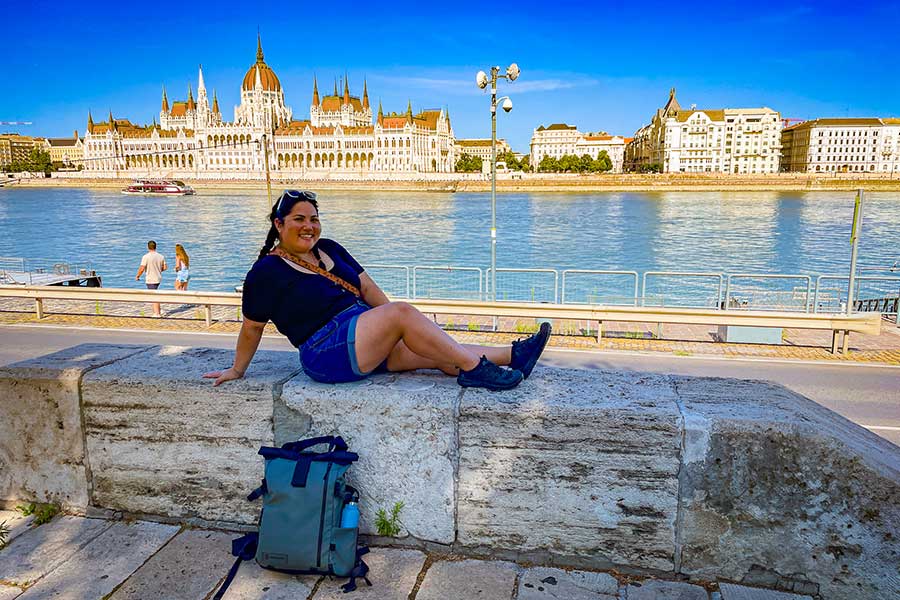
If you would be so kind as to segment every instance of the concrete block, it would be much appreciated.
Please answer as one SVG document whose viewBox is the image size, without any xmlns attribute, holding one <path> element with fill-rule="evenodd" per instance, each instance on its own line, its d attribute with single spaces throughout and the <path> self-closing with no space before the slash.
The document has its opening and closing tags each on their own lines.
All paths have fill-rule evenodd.
<svg viewBox="0 0 900 600">
<path fill-rule="evenodd" d="M 59 516 L 48 523 L 32 529 L 19 537 L 0 553 L 0 581 L 9 584 L 21 586 L 29 585 L 40 579 L 52 571 L 110 527 L 111 523 L 106 521 L 65 516 Z"/>
<path fill-rule="evenodd" d="M 523 551 L 548 551 L 554 554 L 589 559 L 600 568 L 616 563 L 665 570 L 673 569 L 681 428 L 673 385 L 667 376 L 622 372 L 546 369 L 537 377 L 511 391 L 500 394 L 479 390 L 467 390 L 461 401 L 459 431 L 460 456 L 458 516 L 459 542 L 467 546 L 502 548 Z"/>
<path fill-rule="evenodd" d="M 395 502 L 402 501 L 405 505 L 400 517 L 405 533 L 424 540 L 446 543 L 454 541 L 455 473 L 457 452 L 456 437 L 456 410 L 461 389 L 453 379 L 441 374 L 384 374 L 356 383 L 333 385 L 320 384 L 301 374 L 286 383 L 281 397 L 284 407 L 282 411 L 276 409 L 276 443 L 320 435 L 341 435 L 361 459 L 349 469 L 348 481 L 361 491 L 361 529 L 363 533 L 375 533 L 375 516 L 379 507 L 388 511 Z M 281 423 L 309 423 L 309 430 L 289 432 Z"/>
<path fill-rule="evenodd" d="M 186 530 L 179 533 L 145 563 L 110 596 L 108 600 L 141 600 L 153 598 L 165 598 L 169 600 L 194 600 L 207 597 L 227 573 L 235 559 L 231 554 L 231 540 L 238 536 L 229 533 L 199 530 Z"/>
<path fill-rule="evenodd" d="M 682 483 L 681 572 L 707 578 L 719 578 L 834 599 L 900 597 L 900 553 L 896 541 L 900 536 L 900 450 L 894 445 L 815 403 L 780 386 L 767 383 L 721 379 L 678 378 L 675 385 L 685 413 L 687 433 Z"/>
<path fill-rule="evenodd" d="M 85 430 L 93 477 L 92 503 L 103 508 L 180 518 L 197 517 L 212 521 L 252 523 L 257 519 L 260 504 L 246 502 L 243 497 L 258 485 L 263 473 L 263 460 L 256 454 L 260 445 L 271 445 L 273 398 L 280 393 L 281 384 L 300 369 L 296 353 L 259 351 L 245 377 L 213 389 L 211 381 L 200 378 L 204 372 L 224 368 L 231 365 L 234 353 L 227 350 L 165 346 L 91 371 L 82 382 Z"/>
<path fill-rule="evenodd" d="M 132 523 L 116 522 L 100 535 L 21 595 L 23 600 L 81 600 L 91 598 L 103 598 L 133 573 L 154 553 L 178 532 L 178 527 L 148 522 L 136 522 Z"/>
<path fill-rule="evenodd" d="M 85 461 L 84 434 L 82 428 L 79 386 L 83 375 L 93 369 L 145 350 L 146 346 L 93 344 L 83 344 L 44 356 L 0 367 L 0 451 L 0 499 L 9 501 L 28 500 L 43 502 L 56 502 L 70 508 L 85 508 L 89 502 L 88 489 L 89 467 Z"/>
<path fill-rule="evenodd" d="M 18 511 L 10 510 L 0 510 L 0 525 L 3 525 L 9 532 L 7 536 L 7 546 L 14 539 L 28 530 L 34 519 L 34 515 L 24 516 Z"/>
<path fill-rule="evenodd" d="M 754 588 L 733 584 L 723 583 L 719 585 L 722 600 L 812 600 L 812 597 L 807 595 L 800 595 L 789 593 L 758 588 Z"/>
<path fill-rule="evenodd" d="M 407 600 L 416 582 L 425 560 L 425 554 L 415 550 L 397 550 L 376 548 L 362 558 L 370 568 L 369 578 L 373 585 L 368 587 L 361 579 L 357 579 L 358 589 L 352 593 L 354 599 L 359 598 L 375 600 Z M 314 596 L 315 600 L 345 600 L 348 596 L 344 594 L 340 586 L 347 580 L 337 578 L 333 580 L 325 578 Z"/>
<path fill-rule="evenodd" d="M 241 563 L 238 573 L 221 600 L 304 600 L 308 598 L 321 577 L 309 575 L 292 575 L 261 568 L 254 560 Z"/>
<path fill-rule="evenodd" d="M 612 576 L 606 573 L 579 571 L 566 571 L 554 568 L 538 567 L 527 569 L 519 579 L 517 600 L 613 600 L 618 598 L 618 581 Z"/>
<path fill-rule="evenodd" d="M 428 570 L 416 596 L 416 600 L 444 600 L 449 597 L 459 600 L 505 600 L 513 598 L 517 569 L 514 563 L 496 561 L 465 560 L 461 561 L 437 561 Z"/>
<path fill-rule="evenodd" d="M 705 589 L 699 586 L 681 582 L 674 582 L 655 580 L 644 582 L 640 584 L 635 583 L 627 586 L 625 597 L 629 600 L 708 600 L 709 595 Z"/>
</svg>

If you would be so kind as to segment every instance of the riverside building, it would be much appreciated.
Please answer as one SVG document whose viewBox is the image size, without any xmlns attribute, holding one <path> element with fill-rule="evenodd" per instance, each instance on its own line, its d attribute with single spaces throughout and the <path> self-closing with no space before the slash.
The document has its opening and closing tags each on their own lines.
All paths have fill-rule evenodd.
<svg viewBox="0 0 900 600">
<path fill-rule="evenodd" d="M 693 106 L 688 110 L 681 109 L 672 87 L 666 105 L 657 111 L 650 123 L 637 131 L 626 149 L 626 163 L 629 170 L 643 170 L 657 164 L 662 172 L 763 173 L 777 173 L 780 165 L 782 123 L 779 113 L 767 107 L 699 110 Z"/>
<path fill-rule="evenodd" d="M 891 173 L 900 170 L 900 118 L 832 118 L 807 121 L 784 129 L 782 136 L 782 170 L 790 172 L 820 172 Z"/>
<path fill-rule="evenodd" d="M 479 157 L 484 162 L 490 163 L 492 155 L 491 146 L 491 139 L 456 139 L 456 148 L 457 156 L 460 157 L 464 154 L 474 157 Z M 503 139 L 496 139 L 496 152 L 498 156 L 505 152 L 511 152 L 511 146 Z"/>
<path fill-rule="evenodd" d="M 582 133 L 575 127 L 561 122 L 544 127 L 543 124 L 534 130 L 530 145 L 530 163 L 533 170 L 537 170 L 541 161 L 544 157 L 549 156 L 558 160 L 566 155 L 580 156 L 587 154 L 594 158 L 604 149 L 612 161 L 613 167 L 611 172 L 619 174 L 623 170 L 626 145 L 630 139 L 619 136 L 613 136 L 603 132 Z"/>
<path fill-rule="evenodd" d="M 0 134 L 0 167 L 9 165 L 15 161 L 22 161 L 27 160 L 31 152 L 35 148 L 43 149 L 45 140 L 44 138 L 25 136 L 15 133 L 8 133 L 6 134 Z"/>
<path fill-rule="evenodd" d="M 65 167 L 83 163 L 83 143 L 76 130 L 71 138 L 47 138 L 44 142 L 43 149 L 49 153 L 51 161 L 54 165 L 61 165 Z"/>
<path fill-rule="evenodd" d="M 316 79 L 313 83 L 309 120 L 295 120 L 276 73 L 266 64 L 259 37 L 256 58 L 243 78 L 239 105 L 234 108 L 234 120 L 225 122 L 214 90 L 211 105 L 200 67 L 196 100 L 191 86 L 186 100 L 170 102 L 164 87 L 158 124 L 136 125 L 125 119 L 115 119 L 111 113 L 105 122 L 95 123 L 89 113 L 84 145 L 84 175 L 90 177 L 129 176 L 133 177 L 154 176 L 226 179 L 259 179 L 265 177 L 266 157 L 273 177 L 374 177 L 398 174 L 450 173 L 454 168 L 456 157 L 453 129 L 445 109 L 427 109 L 414 114 L 410 102 L 405 112 L 385 114 L 380 104 L 374 121 L 366 83 L 361 97 L 351 94 L 348 78 L 343 78 L 341 94 L 336 80 L 332 95 L 320 95 Z"/>
</svg>

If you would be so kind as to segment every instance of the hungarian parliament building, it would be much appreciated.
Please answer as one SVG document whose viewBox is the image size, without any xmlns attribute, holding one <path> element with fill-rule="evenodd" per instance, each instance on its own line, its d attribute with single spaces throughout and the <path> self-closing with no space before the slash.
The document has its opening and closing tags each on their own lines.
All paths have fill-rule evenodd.
<svg viewBox="0 0 900 600">
<path fill-rule="evenodd" d="M 192 87 L 185 101 L 169 101 L 164 87 L 159 121 L 145 126 L 109 115 L 105 122 L 95 122 L 89 112 L 84 145 L 84 175 L 94 177 L 168 177 L 226 179 L 261 179 L 269 168 L 272 178 L 349 176 L 378 177 L 397 174 L 451 173 L 455 167 L 455 138 L 447 110 L 429 108 L 414 115 L 410 102 L 405 112 L 384 114 L 380 101 L 374 122 L 366 82 L 361 97 L 352 95 L 346 75 L 340 87 L 336 80 L 332 94 L 321 95 L 314 77 L 309 120 L 294 120 L 292 109 L 285 104 L 284 91 L 274 71 L 265 62 L 261 42 L 258 37 L 256 60 L 243 78 L 239 105 L 235 107 L 233 122 L 223 121 L 215 91 L 210 102 L 200 67 L 195 100 Z"/>
</svg>

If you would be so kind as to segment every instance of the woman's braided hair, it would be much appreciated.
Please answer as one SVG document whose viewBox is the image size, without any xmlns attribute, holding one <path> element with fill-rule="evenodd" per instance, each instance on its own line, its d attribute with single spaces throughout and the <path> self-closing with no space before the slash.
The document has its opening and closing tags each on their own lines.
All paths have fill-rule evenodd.
<svg viewBox="0 0 900 600">
<path fill-rule="evenodd" d="M 285 215 L 289 214 L 296 203 L 301 202 L 309 202 L 315 208 L 318 214 L 318 205 L 316 199 L 302 193 L 298 195 L 285 191 L 281 195 L 268 216 L 270 227 L 266 239 L 257 259 L 260 260 L 269 254 L 274 248 L 279 238 L 277 229 L 275 225 L 275 219 L 283 220 Z"/>
</svg>

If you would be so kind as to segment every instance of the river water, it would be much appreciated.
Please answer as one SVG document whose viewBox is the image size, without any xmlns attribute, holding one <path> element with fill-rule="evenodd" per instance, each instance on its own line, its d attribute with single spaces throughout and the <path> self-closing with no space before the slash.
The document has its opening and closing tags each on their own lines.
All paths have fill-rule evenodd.
<svg viewBox="0 0 900 600">
<path fill-rule="evenodd" d="M 497 267 L 645 271 L 707 271 L 732 273 L 847 274 L 850 255 L 849 237 L 854 199 L 852 192 L 626 192 L 618 193 L 531 193 L 498 195 Z M 239 284 L 255 257 L 267 231 L 265 190 L 202 192 L 192 197 L 127 197 L 114 190 L 0 188 L 0 256 L 57 259 L 90 263 L 102 274 L 105 287 L 143 287 L 133 279 L 148 239 L 155 239 L 170 265 L 174 265 L 174 243 L 183 243 L 191 257 L 191 289 L 229 291 Z M 363 264 L 490 266 L 490 199 L 485 193 L 379 192 L 325 192 L 319 195 L 323 235 L 342 242 Z M 858 260 L 862 267 L 885 267 L 900 259 L 900 193 L 868 193 Z M 623 279 L 619 285 L 623 296 L 631 295 L 629 282 Z M 396 273 L 372 268 L 373 273 L 392 279 Z M 174 277 L 170 270 L 162 287 L 171 287 Z"/>
</svg>

